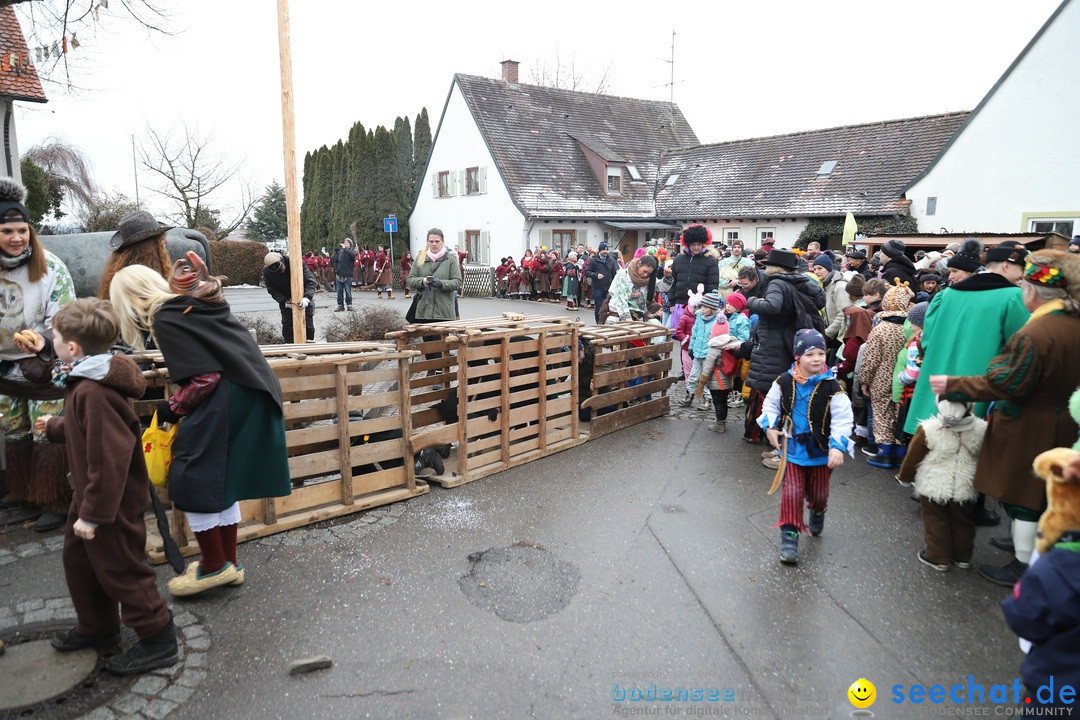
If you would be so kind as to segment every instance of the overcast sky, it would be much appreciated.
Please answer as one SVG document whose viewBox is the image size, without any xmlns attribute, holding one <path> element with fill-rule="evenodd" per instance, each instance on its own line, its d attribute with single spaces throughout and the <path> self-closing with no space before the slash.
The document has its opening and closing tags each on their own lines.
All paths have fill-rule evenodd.
<svg viewBox="0 0 1080 720">
<path fill-rule="evenodd" d="M 354 122 L 392 127 L 397 115 L 413 119 L 426 106 L 435 130 L 455 72 L 498 78 L 502 59 L 520 60 L 520 81 L 533 83 L 540 68 L 572 65 L 584 79 L 579 89 L 593 90 L 605 74 L 608 94 L 650 99 L 668 99 L 674 30 L 674 99 L 703 143 L 973 109 L 1057 7 L 1060 1 L 910 0 L 902 4 L 857 0 L 760 0 L 753 2 L 584 3 L 556 0 L 524 7 L 492 2 L 325 3 L 291 1 L 291 32 L 298 173 L 305 153 L 344 137 Z M 151 34 L 124 19 L 118 3 L 100 13 L 100 23 L 79 33 L 80 46 L 67 56 L 78 91 L 47 83 L 48 104 L 18 103 L 17 128 L 22 151 L 53 136 L 78 147 L 89 157 L 96 179 L 105 189 L 136 195 L 131 142 L 145 143 L 146 129 L 182 132 L 183 125 L 213 138 L 213 145 L 260 191 L 272 180 L 284 181 L 277 4 L 268 0 L 184 0 L 166 22 L 173 35 Z M 152 192 L 152 176 L 139 170 L 140 198 L 162 215 L 174 211 Z M 235 189 L 212 205 L 227 207 L 238 194 Z M 31 47 L 46 40 L 27 38 Z"/>
</svg>

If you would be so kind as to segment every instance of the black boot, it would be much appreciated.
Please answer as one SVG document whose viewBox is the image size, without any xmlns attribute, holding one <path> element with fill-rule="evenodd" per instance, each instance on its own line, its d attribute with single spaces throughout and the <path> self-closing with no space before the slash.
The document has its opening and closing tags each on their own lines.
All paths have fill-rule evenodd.
<svg viewBox="0 0 1080 720">
<path fill-rule="evenodd" d="M 91 636 L 79 634 L 74 627 L 65 632 L 59 633 L 51 639 L 51 644 L 58 652 L 70 652 L 86 648 L 100 648 L 115 647 L 119 640 L 120 634 L 119 630 L 107 634 Z"/>
<path fill-rule="evenodd" d="M 156 635 L 142 640 L 122 653 L 109 659 L 106 664 L 107 670 L 114 674 L 123 676 L 141 674 L 156 669 L 174 665 L 178 661 L 179 655 L 175 626 L 171 614 L 168 623 Z"/>
</svg>

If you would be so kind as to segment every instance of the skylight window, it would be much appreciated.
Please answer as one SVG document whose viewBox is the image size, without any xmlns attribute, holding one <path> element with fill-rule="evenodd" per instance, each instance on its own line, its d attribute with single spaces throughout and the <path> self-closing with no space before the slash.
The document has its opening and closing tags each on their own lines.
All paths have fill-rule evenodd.
<svg viewBox="0 0 1080 720">
<path fill-rule="evenodd" d="M 673 186 L 677 182 L 679 178 L 679 174 L 671 174 L 667 179 L 665 184 L 665 188 L 669 188 Z"/>
<path fill-rule="evenodd" d="M 642 181 L 642 177 L 636 166 L 632 164 L 628 164 L 626 168 L 630 176 L 632 181 Z"/>
<path fill-rule="evenodd" d="M 820 179 L 829 177 L 839 162 L 830 160 L 823 162 L 817 173 L 817 178 Z"/>
</svg>

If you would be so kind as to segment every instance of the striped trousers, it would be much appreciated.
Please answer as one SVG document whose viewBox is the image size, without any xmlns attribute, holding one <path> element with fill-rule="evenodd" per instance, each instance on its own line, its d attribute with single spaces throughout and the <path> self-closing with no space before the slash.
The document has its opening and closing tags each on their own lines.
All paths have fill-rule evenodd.
<svg viewBox="0 0 1080 720">
<path fill-rule="evenodd" d="M 814 513 L 826 511 L 829 492 L 829 482 L 832 470 L 826 466 L 802 466 L 789 462 L 786 467 L 781 490 L 782 494 L 779 519 L 773 527 L 788 525 L 795 527 L 802 533 L 808 532 L 804 517 L 803 503 L 804 499 Z"/>
</svg>

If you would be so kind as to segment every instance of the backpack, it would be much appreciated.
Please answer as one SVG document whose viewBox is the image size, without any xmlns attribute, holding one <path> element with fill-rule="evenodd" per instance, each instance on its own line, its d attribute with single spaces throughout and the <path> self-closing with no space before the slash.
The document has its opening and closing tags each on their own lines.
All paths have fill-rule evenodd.
<svg viewBox="0 0 1080 720">
<path fill-rule="evenodd" d="M 795 315 L 795 329 L 813 329 L 823 334 L 826 328 L 826 324 L 819 310 L 814 304 L 810 297 L 797 288 L 790 287 Z"/>
</svg>

